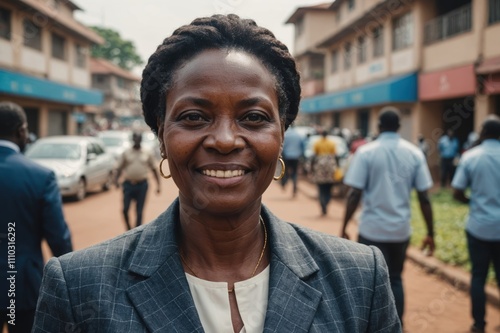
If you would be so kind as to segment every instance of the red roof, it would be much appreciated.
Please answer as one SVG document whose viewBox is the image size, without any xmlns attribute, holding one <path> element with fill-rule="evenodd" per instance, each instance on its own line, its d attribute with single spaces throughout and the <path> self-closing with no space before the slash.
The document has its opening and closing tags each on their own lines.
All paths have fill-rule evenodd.
<svg viewBox="0 0 500 333">
<path fill-rule="evenodd" d="M 100 58 L 91 58 L 90 63 L 90 70 L 92 74 L 96 74 L 113 75 L 121 77 L 130 80 L 140 82 L 141 78 L 107 60 Z"/>
</svg>

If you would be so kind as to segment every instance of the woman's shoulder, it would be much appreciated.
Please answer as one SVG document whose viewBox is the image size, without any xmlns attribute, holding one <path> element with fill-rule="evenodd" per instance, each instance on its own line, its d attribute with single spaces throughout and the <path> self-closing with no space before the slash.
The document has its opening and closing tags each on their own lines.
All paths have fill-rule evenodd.
<svg viewBox="0 0 500 333">
<path fill-rule="evenodd" d="M 284 238 L 280 243 L 284 251 L 297 251 L 299 243 L 303 244 L 303 249 L 317 261 L 322 262 L 330 262 L 339 265 L 352 265 L 359 266 L 361 261 L 371 267 L 375 265 L 374 249 L 365 245 L 341 238 L 335 235 L 328 234 L 318 231 L 290 222 L 281 221 L 278 223 L 280 231 Z"/>
<path fill-rule="evenodd" d="M 58 258 L 63 269 L 67 269 L 89 267 L 94 267 L 106 265 L 113 266 L 118 266 L 129 258 L 133 253 L 139 241 L 143 231 L 146 225 L 139 228 L 136 228 L 123 234 L 102 242 L 83 249 L 74 251 L 66 254 Z"/>
<path fill-rule="evenodd" d="M 174 224 L 172 221 L 170 212 L 167 210 L 151 222 L 124 233 L 111 239 L 89 247 L 84 249 L 75 251 L 59 257 L 63 270 L 71 269 L 81 267 L 106 267 L 120 269 L 127 269 L 133 265 L 142 267 L 146 270 L 145 266 L 153 267 L 158 265 L 175 247 L 175 241 Z"/>
</svg>

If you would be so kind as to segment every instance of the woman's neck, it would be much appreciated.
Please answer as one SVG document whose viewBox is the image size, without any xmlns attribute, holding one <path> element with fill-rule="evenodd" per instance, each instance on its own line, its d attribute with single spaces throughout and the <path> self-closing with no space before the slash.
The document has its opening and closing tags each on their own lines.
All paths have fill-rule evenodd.
<svg viewBox="0 0 500 333">
<path fill-rule="evenodd" d="M 264 227 L 260 222 L 260 205 L 255 209 L 236 214 L 227 215 L 203 213 L 197 214 L 184 214 L 181 203 L 180 216 L 179 250 L 187 265 L 187 272 L 200 278 L 213 281 L 239 281 L 247 279 L 251 276 L 262 253 L 265 241 Z M 260 272 L 268 264 L 267 255 L 264 255 L 256 273 Z"/>
</svg>

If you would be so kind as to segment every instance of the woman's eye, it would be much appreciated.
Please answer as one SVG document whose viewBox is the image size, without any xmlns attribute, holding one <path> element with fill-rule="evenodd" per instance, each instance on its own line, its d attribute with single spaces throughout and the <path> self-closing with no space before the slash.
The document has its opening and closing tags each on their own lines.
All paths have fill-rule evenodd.
<svg viewBox="0 0 500 333">
<path fill-rule="evenodd" d="M 196 113 L 189 113 L 180 117 L 180 120 L 183 120 L 193 122 L 197 122 L 205 120 L 200 114 Z"/>
<path fill-rule="evenodd" d="M 265 115 L 258 113 L 250 113 L 244 117 L 244 120 L 252 122 L 258 122 L 267 121 L 268 119 Z"/>
</svg>

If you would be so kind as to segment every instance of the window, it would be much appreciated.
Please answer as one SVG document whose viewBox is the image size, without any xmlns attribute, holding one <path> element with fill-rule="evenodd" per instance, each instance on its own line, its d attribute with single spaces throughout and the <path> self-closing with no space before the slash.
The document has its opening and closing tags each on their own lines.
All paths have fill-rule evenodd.
<svg viewBox="0 0 500 333">
<path fill-rule="evenodd" d="M 364 36 L 360 36 L 358 39 L 358 63 L 361 64 L 366 62 L 367 60 L 367 44 L 366 39 Z"/>
<path fill-rule="evenodd" d="M 498 22 L 500 22 L 500 0 L 489 0 L 489 9 L 488 13 L 489 13 L 488 19 L 488 23 L 491 24 Z"/>
<path fill-rule="evenodd" d="M 351 43 L 347 43 L 345 44 L 344 55 L 344 69 L 350 69 L 352 64 L 352 56 Z"/>
<path fill-rule="evenodd" d="M 87 49 L 84 47 L 80 45 L 76 45 L 75 48 L 75 65 L 80 68 L 86 68 L 86 57 Z"/>
<path fill-rule="evenodd" d="M 117 86 L 121 88 L 125 88 L 125 81 L 122 77 L 118 77 L 116 78 L 117 80 Z"/>
<path fill-rule="evenodd" d="M 58 59 L 65 60 L 65 41 L 64 37 L 54 33 L 52 33 L 52 57 Z"/>
<path fill-rule="evenodd" d="M 100 155 L 104 154 L 104 150 L 102 146 L 98 143 L 92 143 L 94 152 L 98 155 Z"/>
<path fill-rule="evenodd" d="M 354 10 L 355 6 L 355 0 L 348 0 L 348 7 L 349 11 L 350 11 Z"/>
<path fill-rule="evenodd" d="M 28 19 L 24 19 L 23 22 L 23 30 L 24 34 L 23 37 L 24 41 L 23 42 L 25 46 L 38 50 L 42 50 L 41 28 L 32 21 Z"/>
<path fill-rule="evenodd" d="M 334 50 L 331 54 L 331 72 L 334 73 L 338 71 L 338 50 Z"/>
<path fill-rule="evenodd" d="M 412 13 L 410 12 L 398 18 L 393 21 L 393 50 L 398 50 L 403 49 L 412 45 L 413 43 L 413 22 Z"/>
<path fill-rule="evenodd" d="M 304 24 L 303 17 L 298 20 L 297 21 L 295 25 L 295 35 L 296 37 L 300 36 L 303 32 L 304 28 Z"/>
<path fill-rule="evenodd" d="M 11 12 L 8 10 L 1 8 L 0 9 L 0 38 L 3 38 L 9 40 L 11 39 Z"/>
<path fill-rule="evenodd" d="M 384 44 L 383 27 L 378 27 L 372 30 L 373 37 L 373 56 L 374 58 L 382 56 L 384 53 Z"/>
<path fill-rule="evenodd" d="M 94 75 L 92 75 L 93 84 L 98 84 L 96 85 L 103 84 L 106 82 L 106 79 L 104 75 L 96 74 Z"/>
</svg>

